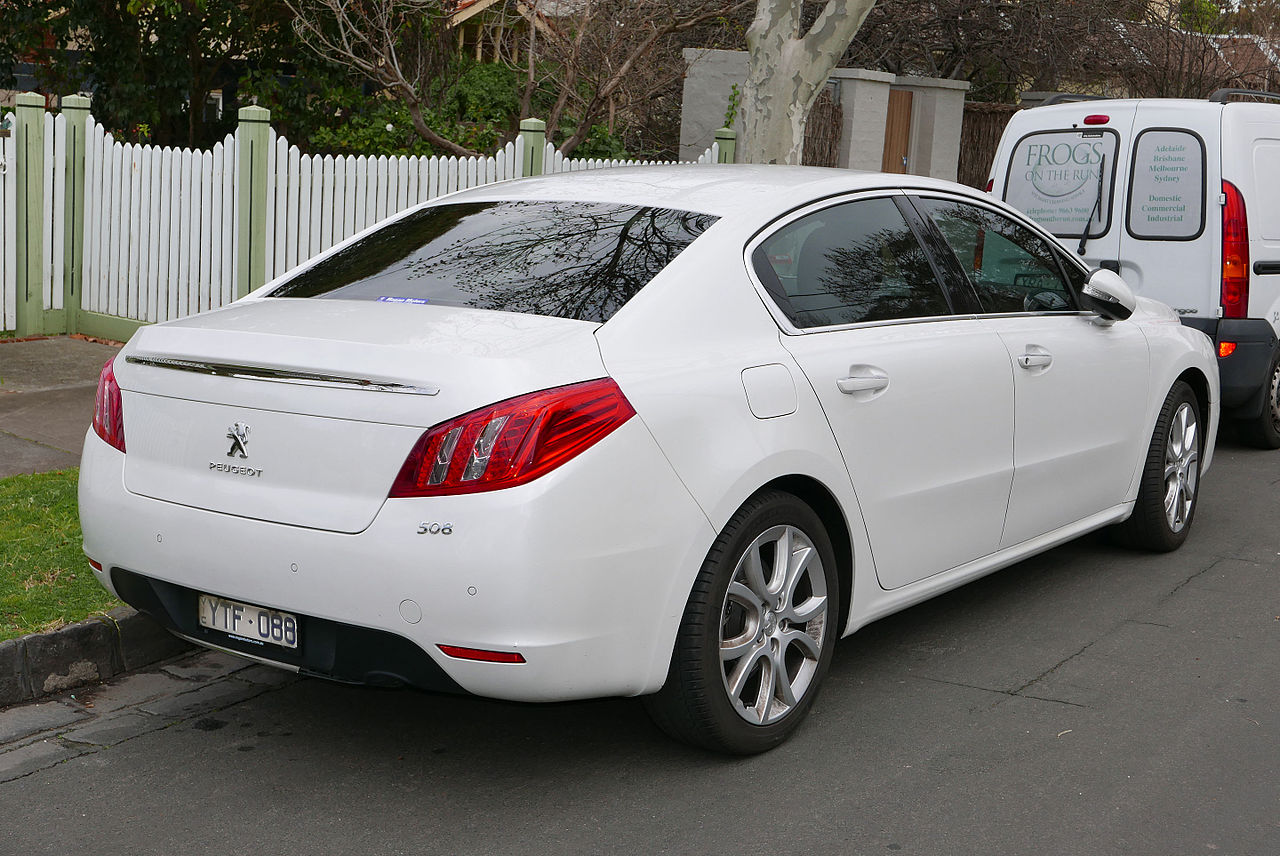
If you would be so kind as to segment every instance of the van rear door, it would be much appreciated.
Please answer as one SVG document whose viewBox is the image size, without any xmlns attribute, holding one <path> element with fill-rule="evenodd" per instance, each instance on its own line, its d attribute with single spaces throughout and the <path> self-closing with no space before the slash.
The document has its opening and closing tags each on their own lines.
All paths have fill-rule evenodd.
<svg viewBox="0 0 1280 856">
<path fill-rule="evenodd" d="M 1081 253 L 1091 267 L 1115 267 L 1120 255 L 1120 237 L 1124 225 L 1118 220 L 1116 199 L 1125 197 L 1130 136 L 1137 101 L 1079 102 L 1032 109 L 1015 116 L 1004 138 L 1014 137 L 1010 151 L 998 154 L 996 163 L 1005 165 L 1004 173 L 993 176 L 996 191 L 1007 202 L 1029 216 L 1060 239 L 1070 250 Z"/>
<path fill-rule="evenodd" d="M 1140 123 L 1135 124 L 1130 142 L 1126 198 L 1117 200 L 1120 272 L 1133 291 L 1169 303 L 1182 317 L 1217 318 L 1221 256 L 1221 223 L 1219 199 L 1222 175 L 1218 141 L 1221 136 L 1222 107 L 1218 104 L 1156 99 L 1139 102 Z"/>
</svg>

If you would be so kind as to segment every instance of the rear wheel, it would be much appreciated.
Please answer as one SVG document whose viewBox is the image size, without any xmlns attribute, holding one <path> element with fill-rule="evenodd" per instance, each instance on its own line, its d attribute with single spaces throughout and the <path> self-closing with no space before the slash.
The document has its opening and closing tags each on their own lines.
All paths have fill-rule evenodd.
<svg viewBox="0 0 1280 856">
<path fill-rule="evenodd" d="M 1176 550 L 1186 539 L 1193 519 L 1198 495 L 1201 450 L 1203 446 L 1200 412 L 1195 394 L 1185 382 L 1178 381 L 1172 387 L 1163 405 L 1150 443 L 1132 516 L 1114 529 L 1118 539 L 1127 545 L 1162 552 Z"/>
<path fill-rule="evenodd" d="M 676 739 L 717 751 L 748 755 L 765 751 L 784 741 L 798 726 L 812 704 L 829 665 L 838 630 L 838 580 L 832 546 L 819 518 L 808 506 L 790 494 L 770 490 L 753 497 L 732 518 L 714 544 L 696 580 L 680 628 L 666 685 L 645 704 L 656 724 Z"/>
<path fill-rule="evenodd" d="M 1263 411 L 1258 418 L 1240 421 L 1237 425 L 1241 438 L 1251 445 L 1261 448 L 1270 449 L 1280 448 L 1280 352 L 1278 352 L 1272 364 L 1264 399 Z"/>
</svg>

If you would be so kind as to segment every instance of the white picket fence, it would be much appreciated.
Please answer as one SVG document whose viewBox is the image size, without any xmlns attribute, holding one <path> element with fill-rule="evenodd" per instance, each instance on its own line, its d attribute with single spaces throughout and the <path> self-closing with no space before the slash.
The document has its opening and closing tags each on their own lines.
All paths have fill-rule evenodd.
<svg viewBox="0 0 1280 856">
<path fill-rule="evenodd" d="M 207 152 L 118 142 L 89 116 L 85 128 L 82 288 L 78 307 L 92 313 L 139 322 L 163 321 L 217 308 L 236 297 L 242 201 L 237 161 L 244 125 Z M 526 142 L 521 136 L 489 157 L 384 157 L 307 155 L 271 130 L 266 175 L 265 244 L 266 280 L 272 279 L 369 226 L 407 208 L 454 191 L 518 177 L 525 173 Z M 69 132 L 64 114 L 44 113 L 43 306 L 46 311 L 63 308 L 67 187 L 65 152 Z M 14 149 L 18 138 L 0 139 L 0 240 L 0 329 L 15 329 L 16 259 L 13 236 L 16 212 Z M 553 173 L 643 164 L 650 162 L 567 158 L 547 143 L 542 172 Z M 715 144 L 696 163 L 715 163 L 720 155 Z"/>
<path fill-rule="evenodd" d="M 14 179 L 16 170 L 15 141 L 13 137 L 0 137 L 0 330 L 13 330 L 16 326 L 16 183 Z"/>
</svg>

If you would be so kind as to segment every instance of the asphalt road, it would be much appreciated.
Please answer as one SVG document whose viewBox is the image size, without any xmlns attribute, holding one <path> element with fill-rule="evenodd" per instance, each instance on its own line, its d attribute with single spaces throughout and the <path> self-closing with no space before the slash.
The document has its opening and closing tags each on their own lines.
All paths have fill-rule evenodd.
<svg viewBox="0 0 1280 856">
<path fill-rule="evenodd" d="M 201 684 L 180 668 L 136 678 L 122 690 L 156 681 L 159 697 L 135 709 L 100 703 L 97 740 L 56 729 L 24 751 L 49 756 L 0 784 L 0 853 L 313 854 L 810 853 L 1275 855 L 1280 847 L 1280 456 L 1225 444 L 1206 479 L 1194 531 L 1182 551 L 1162 557 L 1124 551 L 1093 535 L 871 626 L 843 642 L 811 718 L 793 740 L 761 758 L 728 759 L 681 747 L 656 732 L 634 700 L 532 707 L 404 692 L 352 689 L 309 680 L 275 683 L 257 667 Z"/>
</svg>

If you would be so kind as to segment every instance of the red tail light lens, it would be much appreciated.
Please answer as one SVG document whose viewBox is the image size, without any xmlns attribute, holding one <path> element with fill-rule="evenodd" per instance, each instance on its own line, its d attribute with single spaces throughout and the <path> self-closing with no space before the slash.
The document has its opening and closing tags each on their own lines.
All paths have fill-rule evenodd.
<svg viewBox="0 0 1280 856">
<path fill-rule="evenodd" d="M 121 452 L 126 452 L 123 419 L 121 392 L 114 375 L 113 366 L 114 358 L 106 362 L 100 374 L 96 398 L 95 409 L 92 426 L 95 432 L 100 438 Z"/>
<path fill-rule="evenodd" d="M 994 183 L 994 178 L 989 179 L 984 188 L 984 192 L 991 193 L 993 189 Z"/>
<path fill-rule="evenodd" d="M 633 416 L 635 412 L 613 380 L 605 378 L 519 396 L 458 417 L 427 430 L 413 447 L 390 491 L 391 498 L 419 497 L 492 491 L 525 484 L 558 467 L 590 448 Z"/>
<path fill-rule="evenodd" d="M 437 647 L 448 656 L 452 658 L 494 663 L 521 664 L 526 662 L 525 658 L 518 652 L 506 652 L 485 650 L 440 644 Z"/>
<path fill-rule="evenodd" d="M 1249 294 L 1249 244 L 1245 203 L 1239 190 L 1229 182 L 1223 181 L 1222 187 L 1225 200 L 1222 215 L 1222 254 L 1221 299 L 1223 318 L 1247 318 Z"/>
</svg>

